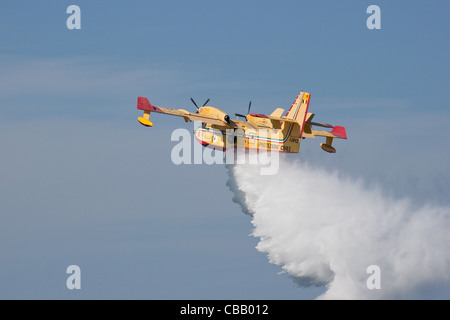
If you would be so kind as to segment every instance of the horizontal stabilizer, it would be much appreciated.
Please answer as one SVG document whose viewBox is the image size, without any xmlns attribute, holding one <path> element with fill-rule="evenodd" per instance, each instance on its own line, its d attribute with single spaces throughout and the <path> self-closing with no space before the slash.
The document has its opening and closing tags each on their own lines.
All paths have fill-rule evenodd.
<svg viewBox="0 0 450 320">
<path fill-rule="evenodd" d="M 273 117 L 279 117 L 277 118 L 281 117 L 284 112 L 284 109 L 280 108 L 275 109 L 273 112 L 272 112 L 270 116 Z"/>
</svg>

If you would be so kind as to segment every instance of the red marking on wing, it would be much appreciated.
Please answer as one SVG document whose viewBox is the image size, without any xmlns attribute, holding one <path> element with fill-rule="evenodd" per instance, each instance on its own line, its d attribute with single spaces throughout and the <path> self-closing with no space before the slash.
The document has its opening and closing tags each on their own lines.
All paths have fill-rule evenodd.
<svg viewBox="0 0 450 320">
<path fill-rule="evenodd" d="M 338 138 L 345 139 L 347 139 L 346 130 L 345 132 L 345 127 L 339 126 L 335 126 L 331 132 L 330 133 L 334 135 Z"/>
<path fill-rule="evenodd" d="M 137 109 L 142 110 L 153 111 L 153 108 L 148 99 L 144 97 L 138 97 L 137 104 Z"/>
<path fill-rule="evenodd" d="M 157 112 L 164 113 L 160 108 L 156 106 L 152 106 L 148 99 L 149 98 L 142 97 L 138 97 L 137 104 L 137 109 L 142 110 Z"/>
</svg>

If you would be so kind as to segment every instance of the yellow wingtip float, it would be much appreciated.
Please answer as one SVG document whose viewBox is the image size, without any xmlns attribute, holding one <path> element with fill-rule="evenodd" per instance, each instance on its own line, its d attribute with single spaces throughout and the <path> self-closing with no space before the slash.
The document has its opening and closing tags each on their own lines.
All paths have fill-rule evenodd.
<svg viewBox="0 0 450 320">
<path fill-rule="evenodd" d="M 152 127 L 153 125 L 153 123 L 149 120 L 142 117 L 138 117 L 138 121 L 143 125 L 148 127 Z"/>
<path fill-rule="evenodd" d="M 148 127 L 152 127 L 153 125 L 153 124 L 149 119 L 150 111 L 146 110 L 144 110 L 144 114 L 143 117 L 138 117 L 138 121 L 143 125 Z"/>
<path fill-rule="evenodd" d="M 197 121 L 202 123 L 202 127 L 195 130 L 195 137 L 204 146 L 215 149 L 225 151 L 226 147 L 235 146 L 241 146 L 247 149 L 267 150 L 290 153 L 298 153 L 301 140 L 307 138 L 326 137 L 326 142 L 319 144 L 323 150 L 330 153 L 335 153 L 336 149 L 332 146 L 333 138 L 347 139 L 345 128 L 341 126 L 312 122 L 313 114 L 308 112 L 311 94 L 301 91 L 289 109 L 283 117 L 284 110 L 280 108 L 275 109 L 270 115 L 250 113 L 251 102 L 250 102 L 247 115 L 235 114 L 236 116 L 245 118 L 245 120 L 231 119 L 229 115 L 220 109 L 206 105 L 209 99 L 200 108 L 191 97 L 191 99 L 198 111 L 194 113 L 181 109 L 170 109 L 151 105 L 148 99 L 144 97 L 138 97 L 137 109 L 144 111 L 143 117 L 138 117 L 138 121 L 145 126 L 152 128 L 153 124 L 149 119 L 151 112 L 167 114 L 182 117 L 186 121 Z M 314 126 L 330 129 L 332 131 L 318 130 L 313 130 Z M 243 141 L 239 145 L 238 140 Z"/>
</svg>

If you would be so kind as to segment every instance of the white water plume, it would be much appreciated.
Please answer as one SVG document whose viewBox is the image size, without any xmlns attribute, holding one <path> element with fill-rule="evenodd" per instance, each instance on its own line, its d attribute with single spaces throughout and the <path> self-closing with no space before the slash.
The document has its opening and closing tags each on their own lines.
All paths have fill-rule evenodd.
<svg viewBox="0 0 450 320">
<path fill-rule="evenodd" d="M 279 172 L 275 175 L 260 175 L 258 165 L 226 165 L 230 177 L 227 184 L 234 194 L 233 200 L 241 205 L 244 212 L 252 216 L 253 236 L 260 238 L 257 250 L 267 254 L 270 263 L 278 265 L 301 286 L 326 286 L 326 292 L 317 298 L 330 299 L 389 299 L 421 297 L 420 290 L 436 286 L 448 286 L 450 282 L 450 208 L 425 204 L 415 208 L 408 199 L 396 199 L 386 196 L 380 189 L 365 187 L 362 181 L 345 177 L 281 156 Z M 367 283 L 370 274 L 367 268 L 373 264 L 380 268 L 380 289 L 369 289 Z"/>
</svg>

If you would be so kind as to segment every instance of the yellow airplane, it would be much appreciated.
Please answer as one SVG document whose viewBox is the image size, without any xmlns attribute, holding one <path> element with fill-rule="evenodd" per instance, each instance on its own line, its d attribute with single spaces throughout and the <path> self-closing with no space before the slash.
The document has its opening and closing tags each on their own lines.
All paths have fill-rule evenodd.
<svg viewBox="0 0 450 320">
<path fill-rule="evenodd" d="M 182 109 L 169 109 L 151 105 L 148 99 L 144 97 L 138 97 L 137 109 L 144 111 L 143 117 L 138 117 L 139 122 L 145 126 L 152 127 L 153 123 L 149 120 L 150 113 L 154 112 L 183 117 L 185 122 L 196 121 L 203 123 L 201 127 L 195 130 L 195 138 L 206 147 L 224 151 L 230 146 L 242 146 L 248 149 L 267 150 L 290 153 L 298 153 L 301 139 L 313 138 L 317 136 L 326 137 L 326 142 L 319 144 L 323 150 L 330 153 L 335 153 L 336 149 L 332 146 L 333 138 L 347 139 L 345 127 L 312 122 L 313 114 L 308 111 L 311 94 L 301 91 L 284 117 L 282 115 L 285 111 L 281 108 L 277 108 L 269 115 L 250 113 L 251 101 L 249 102 L 248 115 L 234 114 L 238 117 L 243 117 L 246 121 L 231 119 L 228 114 L 217 108 L 206 105 L 209 99 L 204 103 L 202 107 L 198 107 L 195 101 L 191 97 L 191 100 L 197 108 L 197 112 L 193 113 Z M 331 131 L 313 130 L 313 126 L 322 127 L 332 129 Z"/>
</svg>

